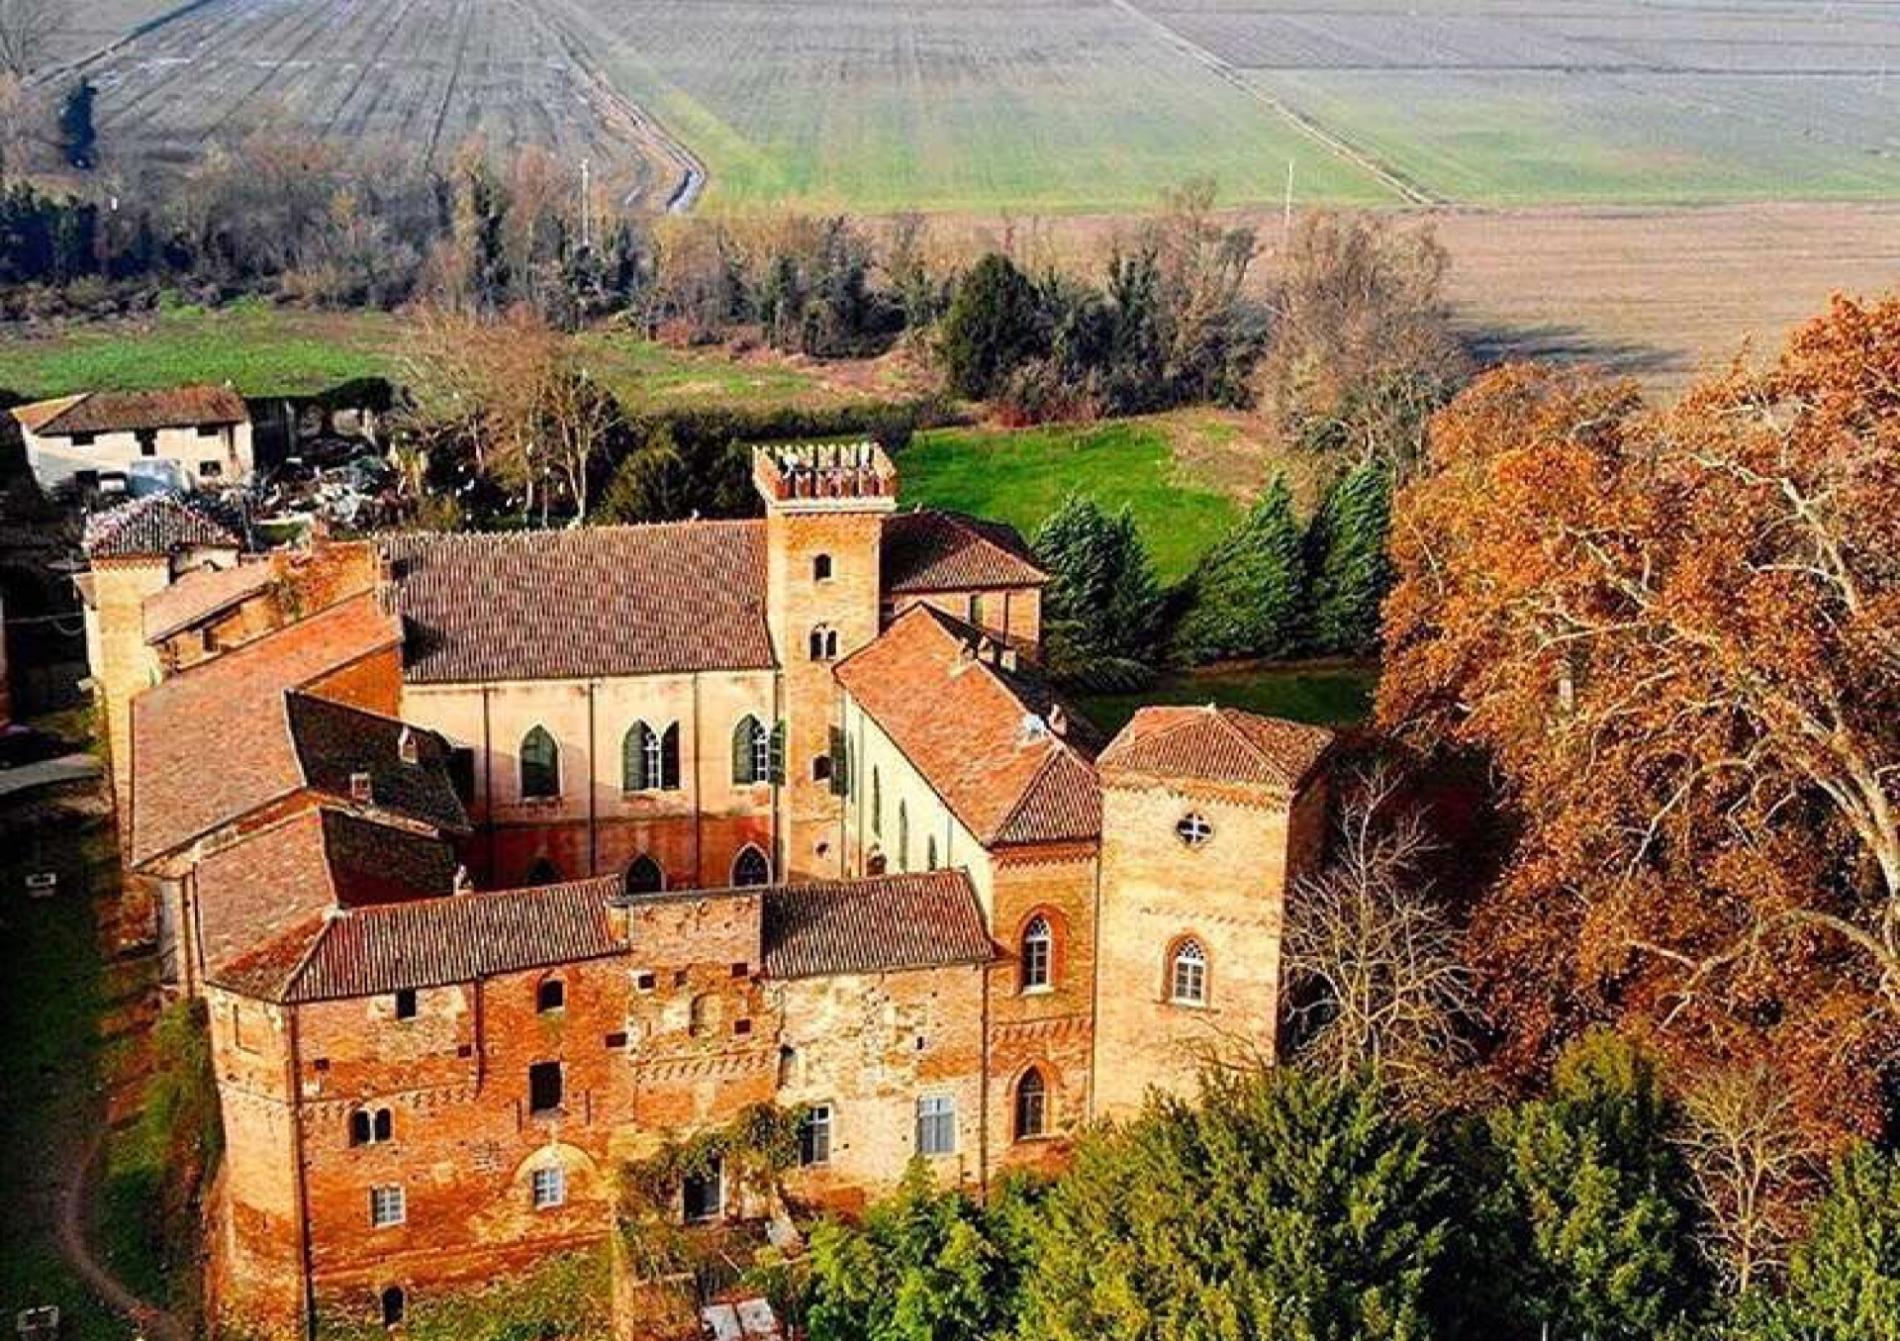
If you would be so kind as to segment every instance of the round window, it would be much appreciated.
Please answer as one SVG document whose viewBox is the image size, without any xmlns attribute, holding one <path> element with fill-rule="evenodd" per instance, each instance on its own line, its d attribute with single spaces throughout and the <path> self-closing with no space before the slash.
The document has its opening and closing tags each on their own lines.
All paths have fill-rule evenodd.
<svg viewBox="0 0 1900 1341">
<path fill-rule="evenodd" d="M 1190 848 L 1197 848 L 1205 844 L 1212 835 L 1212 827 L 1204 817 L 1197 812 L 1189 812 L 1180 819 L 1176 826 L 1176 832 L 1181 841 Z"/>
</svg>

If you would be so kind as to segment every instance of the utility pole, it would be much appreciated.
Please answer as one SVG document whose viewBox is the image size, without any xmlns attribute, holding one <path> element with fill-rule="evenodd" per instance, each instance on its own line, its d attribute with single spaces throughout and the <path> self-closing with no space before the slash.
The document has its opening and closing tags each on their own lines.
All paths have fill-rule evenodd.
<svg viewBox="0 0 1900 1341">
<path fill-rule="evenodd" d="M 584 250 L 591 250 L 591 221 L 590 160 L 586 157 L 582 157 L 580 165 L 581 187 L 581 245 Z"/>
</svg>

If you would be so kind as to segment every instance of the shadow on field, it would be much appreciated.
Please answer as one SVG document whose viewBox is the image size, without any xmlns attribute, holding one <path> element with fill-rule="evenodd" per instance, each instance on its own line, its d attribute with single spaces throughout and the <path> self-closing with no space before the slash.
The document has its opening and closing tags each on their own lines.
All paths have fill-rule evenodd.
<svg viewBox="0 0 1900 1341">
<path fill-rule="evenodd" d="M 1530 361 L 1593 366 L 1615 375 L 1649 378 L 1685 374 L 1692 370 L 1692 360 L 1687 351 L 1662 347 L 1641 342 L 1606 339 L 1574 325 L 1546 323 L 1526 326 L 1490 325 L 1470 328 L 1463 332 L 1468 349 L 1481 368 L 1512 361 Z"/>
</svg>

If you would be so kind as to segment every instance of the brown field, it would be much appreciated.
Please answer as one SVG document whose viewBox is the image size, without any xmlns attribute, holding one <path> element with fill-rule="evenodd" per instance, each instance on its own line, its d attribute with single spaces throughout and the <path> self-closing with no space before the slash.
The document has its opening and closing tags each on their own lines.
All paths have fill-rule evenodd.
<svg viewBox="0 0 1900 1341">
<path fill-rule="evenodd" d="M 1799 203 L 1672 208 L 1553 207 L 1491 211 L 1450 209 L 1391 212 L 1392 219 L 1431 225 L 1453 258 L 1448 286 L 1458 322 L 1487 361 L 1524 356 L 1594 364 L 1637 377 L 1655 392 L 1672 392 L 1699 371 L 1727 362 L 1749 341 L 1758 353 L 1772 352 L 1791 325 L 1823 310 L 1834 291 L 1868 295 L 1900 288 L 1900 204 Z M 1126 217 L 1091 216 L 1033 220 L 945 219 L 940 224 L 947 244 L 961 252 L 1008 245 L 1033 260 L 1058 260 L 1085 268 L 1102 262 L 1132 224 Z M 1283 220 L 1279 212 L 1230 211 L 1223 218 L 1255 226 L 1262 242 L 1254 276 L 1262 285 L 1272 276 Z"/>
</svg>

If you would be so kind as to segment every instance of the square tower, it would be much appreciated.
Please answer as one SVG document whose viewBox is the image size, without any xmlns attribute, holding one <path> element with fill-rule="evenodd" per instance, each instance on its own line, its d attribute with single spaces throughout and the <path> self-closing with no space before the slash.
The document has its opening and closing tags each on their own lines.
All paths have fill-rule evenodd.
<svg viewBox="0 0 1900 1341">
<path fill-rule="evenodd" d="M 1283 920 L 1290 890 L 1322 852 L 1326 805 L 1323 762 L 1334 740 L 1326 730 L 1211 706 L 1145 708 L 1138 713 L 1097 760 L 1103 795 L 1094 1076 L 1096 1116 L 1124 1116 L 1138 1108 L 1149 1087 L 1192 1096 L 1208 1063 L 1276 1056 Z"/>
<path fill-rule="evenodd" d="M 841 875 L 840 802 L 848 784 L 849 761 L 838 757 L 839 693 L 833 675 L 833 665 L 878 637 L 881 606 L 881 548 L 884 522 L 896 507 L 897 473 L 888 456 L 873 442 L 759 448 L 754 453 L 754 482 L 766 506 L 767 622 L 781 668 L 779 718 L 774 751 L 783 771 L 781 849 L 774 867 L 781 878 Z"/>
</svg>

